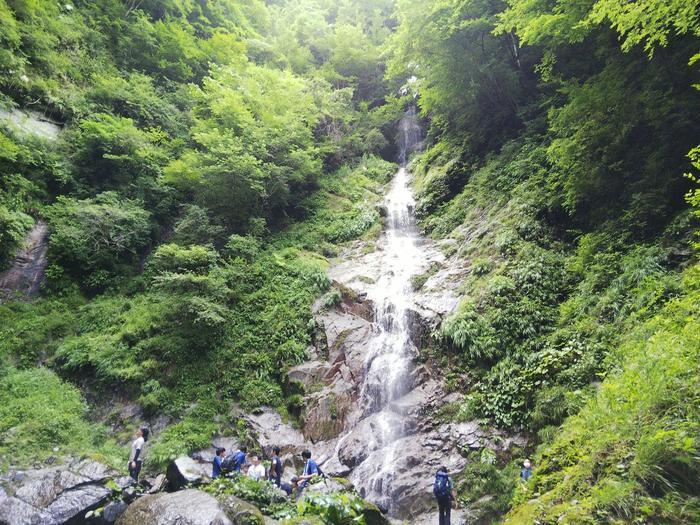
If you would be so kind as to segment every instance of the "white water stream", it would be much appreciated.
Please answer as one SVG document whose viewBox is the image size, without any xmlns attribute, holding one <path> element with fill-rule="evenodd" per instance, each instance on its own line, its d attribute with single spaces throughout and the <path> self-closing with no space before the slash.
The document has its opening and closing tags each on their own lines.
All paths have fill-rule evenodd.
<svg viewBox="0 0 700 525">
<path fill-rule="evenodd" d="M 402 165 L 393 180 L 385 199 L 387 213 L 386 224 L 381 251 L 381 276 L 367 293 L 375 307 L 376 334 L 369 343 L 359 403 L 364 417 L 372 416 L 376 424 L 372 425 L 370 448 L 380 451 L 375 456 L 382 463 L 373 465 L 370 472 L 364 469 L 363 479 L 358 479 L 358 486 L 368 499 L 387 509 L 391 509 L 390 486 L 396 460 L 400 460 L 396 445 L 397 440 L 405 435 L 403 416 L 393 408 L 392 401 L 399 399 L 413 388 L 412 373 L 417 350 L 412 343 L 409 310 L 413 304 L 412 277 L 424 270 L 425 255 L 422 250 L 414 213 L 415 202 L 410 186 L 410 176 L 404 165 L 410 152 L 419 146 L 420 130 L 416 120 L 415 109 L 411 108 L 399 125 L 399 159 Z"/>
</svg>

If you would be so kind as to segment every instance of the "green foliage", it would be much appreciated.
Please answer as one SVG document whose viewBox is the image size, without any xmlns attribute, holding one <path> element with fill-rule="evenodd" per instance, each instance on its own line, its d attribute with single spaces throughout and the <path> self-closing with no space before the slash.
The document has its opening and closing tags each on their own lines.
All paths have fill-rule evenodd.
<svg viewBox="0 0 700 525">
<path fill-rule="evenodd" d="M 588 520 L 665 523 L 688 523 L 698 521 L 700 509 L 697 494 L 700 465 L 698 461 L 699 433 L 698 401 L 700 394 L 697 378 L 700 327 L 694 314 L 700 305 L 699 270 L 696 264 L 685 273 L 685 295 L 671 301 L 653 318 L 633 330 L 614 354 L 617 371 L 611 375 L 580 413 L 565 423 L 559 436 L 541 452 L 533 481 L 517 501 L 518 505 L 509 516 L 511 523 L 530 523 L 533 518 L 548 523 L 563 521 L 582 523 Z"/>
<path fill-rule="evenodd" d="M 166 137 L 157 130 L 143 131 L 136 127 L 132 119 L 97 113 L 79 123 L 69 140 L 73 150 L 72 160 L 78 173 L 79 180 L 94 190 L 113 190 L 133 184 L 138 178 L 156 178 L 165 157 L 157 143 Z"/>
<path fill-rule="evenodd" d="M 377 509 L 354 493 L 348 492 L 333 492 L 329 493 L 307 494 L 298 504 L 298 516 L 318 516 L 322 523 L 329 524 L 349 525 L 355 523 L 369 525 L 383 523 L 375 518 L 378 513 Z"/>
<path fill-rule="evenodd" d="M 25 234 L 34 222 L 32 218 L 26 214 L 20 211 L 13 211 L 0 204 L 0 261 L 7 261 L 22 244 Z"/>
<path fill-rule="evenodd" d="M 93 199 L 79 200 L 67 197 L 60 197 L 46 212 L 53 227 L 50 243 L 49 259 L 61 265 L 76 278 L 81 277 L 86 288 L 92 290 L 98 290 L 109 284 L 110 280 L 129 267 L 133 268 L 140 252 L 148 242 L 151 228 L 149 221 L 151 215 L 134 201 L 119 198 L 117 194 L 108 192 L 99 195 Z"/>
<path fill-rule="evenodd" d="M 493 520 L 509 509 L 509 505 L 516 485 L 519 473 L 516 464 L 504 464 L 496 459 L 490 449 L 483 449 L 480 457 L 476 457 L 476 453 L 470 453 L 468 465 L 456 481 L 457 493 L 457 498 L 461 505 L 468 505 L 479 521 Z"/>
<path fill-rule="evenodd" d="M 3 437 L 0 443 L 0 452 L 4 463 L 8 460 L 15 464 L 22 462 L 29 464 L 36 460 L 43 460 L 52 455 L 63 454 L 71 454 L 78 455 L 89 451 L 93 452 L 100 447 L 113 458 L 115 450 L 113 444 L 105 444 L 104 429 L 86 422 L 87 408 L 79 389 L 63 381 L 52 372 L 44 368 L 35 368 L 22 371 L 4 367 L 0 376 L 0 433 Z"/>
<path fill-rule="evenodd" d="M 200 406 L 195 409 L 200 411 L 197 415 L 191 415 L 179 422 L 166 428 L 149 447 L 146 467 L 151 471 L 163 470 L 169 462 L 180 456 L 185 455 L 197 450 L 205 449 L 211 446 L 211 438 L 219 427 L 204 415 Z M 211 415 L 207 410 L 206 414 Z"/>
<path fill-rule="evenodd" d="M 286 498 L 280 494 L 274 485 L 266 480 L 257 480 L 235 473 L 229 476 L 219 478 L 203 489 L 218 498 L 225 495 L 232 494 L 259 507 L 263 513 L 268 514 L 274 508 L 278 513 L 281 509 L 274 505 L 286 502 Z M 290 507 L 288 512 L 293 512 Z"/>
</svg>

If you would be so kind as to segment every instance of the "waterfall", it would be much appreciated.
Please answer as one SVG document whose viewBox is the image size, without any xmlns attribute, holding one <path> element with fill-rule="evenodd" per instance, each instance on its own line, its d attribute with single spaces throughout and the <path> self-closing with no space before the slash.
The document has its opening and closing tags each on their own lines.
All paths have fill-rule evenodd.
<svg viewBox="0 0 700 525">
<path fill-rule="evenodd" d="M 408 160 L 409 155 L 422 147 L 422 132 L 418 120 L 416 108 L 413 104 L 406 111 L 401 121 L 400 119 L 397 139 L 399 150 L 398 160 L 401 166 L 405 166 Z"/>
<path fill-rule="evenodd" d="M 379 453 L 374 456 L 382 463 L 370 465 L 371 471 L 363 469 L 355 481 L 367 498 L 384 508 L 391 509 L 391 482 L 395 462 L 399 459 L 395 444 L 406 432 L 402 414 L 391 404 L 413 389 L 412 373 L 417 350 L 411 341 L 409 310 L 414 301 L 410 278 L 422 270 L 424 258 L 414 214 L 415 202 L 409 185 L 410 176 L 405 167 L 408 155 L 420 146 L 420 131 L 414 106 L 406 112 L 399 126 L 399 159 L 402 165 L 395 176 L 385 199 L 387 217 L 382 248 L 382 273 L 369 295 L 375 306 L 375 335 L 369 343 L 363 383 L 359 402 L 363 418 L 373 417 L 371 444 Z"/>
</svg>

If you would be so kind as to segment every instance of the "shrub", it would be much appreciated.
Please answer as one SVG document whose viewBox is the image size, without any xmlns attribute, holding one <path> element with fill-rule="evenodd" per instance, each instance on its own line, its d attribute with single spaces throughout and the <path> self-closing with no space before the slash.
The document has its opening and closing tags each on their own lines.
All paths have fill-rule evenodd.
<svg viewBox="0 0 700 525">
<path fill-rule="evenodd" d="M 149 240 L 151 227 L 149 222 L 150 214 L 134 201 L 123 199 L 114 193 L 103 193 L 92 199 L 79 200 L 67 197 L 59 197 L 56 203 L 46 210 L 52 230 L 49 254 L 50 259 L 59 263 L 67 269 L 74 277 L 84 279 L 89 283 L 92 276 L 98 281 L 87 287 L 93 289 L 102 287 L 99 277 L 103 275 L 108 279 L 119 275 L 132 273 L 139 254 Z"/>
</svg>

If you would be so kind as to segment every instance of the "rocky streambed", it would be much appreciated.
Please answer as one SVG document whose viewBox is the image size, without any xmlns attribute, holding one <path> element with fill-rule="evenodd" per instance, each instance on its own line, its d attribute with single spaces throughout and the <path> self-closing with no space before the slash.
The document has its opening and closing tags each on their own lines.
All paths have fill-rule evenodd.
<svg viewBox="0 0 700 525">
<path fill-rule="evenodd" d="M 448 259 L 434 243 L 420 236 L 411 222 L 412 208 L 399 221 L 398 232 L 388 227 L 376 242 L 359 241 L 347 247 L 328 272 L 342 299 L 330 308 L 320 302 L 315 305 L 316 336 L 310 360 L 288 371 L 289 381 L 298 383 L 303 392 L 302 433 L 327 473 L 348 478 L 362 495 L 386 510 L 395 518 L 413 523 L 432 519 L 435 505 L 432 490 L 433 477 L 439 466 L 445 466 L 456 476 L 467 466 L 469 451 L 489 448 L 501 456 L 524 444 L 524 439 L 480 426 L 477 422 L 452 422 L 440 415 L 444 406 L 461 401 L 461 395 L 447 392 L 441 371 L 426 354 L 433 333 L 458 303 L 457 288 L 466 275 L 457 258 Z M 391 189 L 383 216 L 403 213 L 402 208 L 411 206 L 411 197 Z M 407 339 L 400 352 L 377 352 L 377 339 L 385 346 L 402 337 Z M 381 383 L 390 382 L 396 366 L 403 370 L 400 388 L 393 387 L 388 395 Z M 380 374 L 373 373 L 374 359 L 389 359 Z"/>
</svg>

